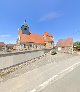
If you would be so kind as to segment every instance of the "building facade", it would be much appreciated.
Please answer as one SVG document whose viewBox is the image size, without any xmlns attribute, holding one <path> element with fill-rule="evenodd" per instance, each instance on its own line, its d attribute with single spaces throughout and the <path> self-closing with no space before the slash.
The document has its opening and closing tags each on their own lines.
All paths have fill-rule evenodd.
<svg viewBox="0 0 80 92">
<path fill-rule="evenodd" d="M 5 43 L 4 42 L 0 42 L 0 50 L 3 50 L 5 46 Z"/>
<path fill-rule="evenodd" d="M 34 34 L 30 32 L 29 26 L 26 24 L 26 20 L 19 30 L 17 42 L 17 49 L 23 49 L 21 50 L 26 49 L 27 50 L 38 49 L 49 48 L 53 48 L 54 44 L 54 39 L 53 35 L 48 33 L 49 32 L 44 32 L 44 34 L 42 36 L 38 34 Z"/>
</svg>

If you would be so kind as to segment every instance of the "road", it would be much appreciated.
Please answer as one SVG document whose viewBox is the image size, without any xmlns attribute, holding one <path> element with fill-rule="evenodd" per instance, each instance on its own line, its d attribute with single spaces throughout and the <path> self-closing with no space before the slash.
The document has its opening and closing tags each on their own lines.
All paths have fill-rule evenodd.
<svg viewBox="0 0 80 92">
<path fill-rule="evenodd" d="M 59 81 L 65 77 L 63 76 L 69 75 L 70 75 L 70 74 L 72 71 L 73 70 L 80 65 L 80 56 L 78 55 L 79 56 L 74 56 L 66 54 L 56 54 L 58 55 L 54 56 L 49 55 L 43 59 L 41 61 L 40 59 L 38 64 L 38 62 L 33 66 L 37 66 L 37 64 L 41 67 L 36 67 L 33 69 L 27 72 L 23 73 L 18 76 L 7 79 L 9 80 L 4 81 L 1 83 L 0 84 L 0 92 L 41 92 L 39 91 L 46 92 L 53 92 L 53 91 L 53 90 L 52 88 L 51 90 L 51 86 L 53 88 L 53 86 L 53 85 Z M 25 68 L 21 70 L 19 72 L 21 71 L 21 73 L 24 69 L 26 70 Z M 14 73 L 15 76 L 17 74 L 15 73 Z M 58 91 L 54 91 L 54 92 L 59 92 Z M 44 62 L 40 63 L 42 61 Z M 43 63 L 46 62 L 46 64 Z M 17 73 L 18 75 L 18 71 Z M 73 92 L 72 90 L 71 92 Z M 55 90 L 57 89 L 54 89 Z"/>
<path fill-rule="evenodd" d="M 66 75 L 62 78 L 58 80 L 54 83 L 52 83 L 49 85 L 44 89 L 39 92 L 80 92 L 80 65 L 79 67 L 73 70 L 73 71 Z"/>
</svg>

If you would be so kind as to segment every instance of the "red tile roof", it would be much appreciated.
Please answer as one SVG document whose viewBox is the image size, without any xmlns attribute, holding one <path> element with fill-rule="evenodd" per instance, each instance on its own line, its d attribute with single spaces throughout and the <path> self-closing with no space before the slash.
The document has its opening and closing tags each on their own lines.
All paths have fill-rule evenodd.
<svg viewBox="0 0 80 92">
<path fill-rule="evenodd" d="M 43 41 L 48 42 L 52 42 L 54 41 L 50 38 L 48 37 Z"/>
<path fill-rule="evenodd" d="M 44 32 L 44 34 L 43 35 L 51 37 L 53 37 L 53 35 L 48 33 L 49 32 Z"/>
<path fill-rule="evenodd" d="M 4 42 L 0 42 L 0 47 L 6 46 L 5 45 L 5 43 Z"/>
<path fill-rule="evenodd" d="M 41 44 L 45 44 L 45 43 L 42 36 L 39 36 L 41 35 L 31 33 L 30 35 L 22 34 L 22 31 L 20 31 L 21 42 L 26 43 L 26 42 L 31 43 Z"/>
<path fill-rule="evenodd" d="M 41 44 L 45 44 L 45 42 L 53 42 L 53 40 L 49 37 L 48 37 L 44 40 L 43 36 L 37 35 L 39 34 L 34 34 L 30 32 L 30 35 L 22 34 L 22 31 L 20 30 L 19 34 L 21 38 L 21 42 L 26 43 L 26 42 L 31 43 Z M 43 33 L 47 35 L 49 33 L 47 32 Z"/>
<path fill-rule="evenodd" d="M 44 32 L 44 35 L 48 36 L 50 34 L 48 32 Z"/>
<path fill-rule="evenodd" d="M 29 35 L 23 34 L 22 33 L 21 29 L 20 32 L 21 42 L 26 43 L 26 42 L 31 43 L 29 42 L 34 42 L 34 39 L 31 39 Z"/>
<path fill-rule="evenodd" d="M 41 36 L 37 34 L 32 34 L 31 32 L 30 37 L 30 38 L 34 40 L 34 43 L 41 44 L 45 44 L 45 43 L 42 36 Z"/>
<path fill-rule="evenodd" d="M 48 35 L 53 37 L 53 35 L 51 34 Z"/>
<path fill-rule="evenodd" d="M 72 38 L 68 38 L 64 40 L 59 40 L 57 46 L 72 46 L 73 42 L 73 39 Z"/>
</svg>

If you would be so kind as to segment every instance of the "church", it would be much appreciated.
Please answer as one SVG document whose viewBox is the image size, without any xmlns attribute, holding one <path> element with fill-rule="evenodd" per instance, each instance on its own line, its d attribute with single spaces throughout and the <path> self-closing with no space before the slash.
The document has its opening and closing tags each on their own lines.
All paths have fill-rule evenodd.
<svg viewBox="0 0 80 92">
<path fill-rule="evenodd" d="M 18 36 L 17 43 L 18 48 L 28 50 L 41 49 L 46 49 L 47 48 L 48 49 L 53 48 L 54 44 L 54 39 L 53 35 L 48 33 L 49 32 L 44 32 L 44 34 L 43 35 L 35 34 L 31 32 L 30 31 L 29 27 L 26 23 L 26 19 L 24 23 L 19 30 Z"/>
</svg>

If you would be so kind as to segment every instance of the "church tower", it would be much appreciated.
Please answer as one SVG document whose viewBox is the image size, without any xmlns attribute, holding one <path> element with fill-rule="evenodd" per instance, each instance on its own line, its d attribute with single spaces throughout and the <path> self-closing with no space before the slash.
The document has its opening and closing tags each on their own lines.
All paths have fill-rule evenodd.
<svg viewBox="0 0 80 92">
<path fill-rule="evenodd" d="M 25 20 L 23 25 L 21 26 L 22 34 L 30 35 L 29 28 L 27 24 L 26 25 L 26 20 Z"/>
</svg>

